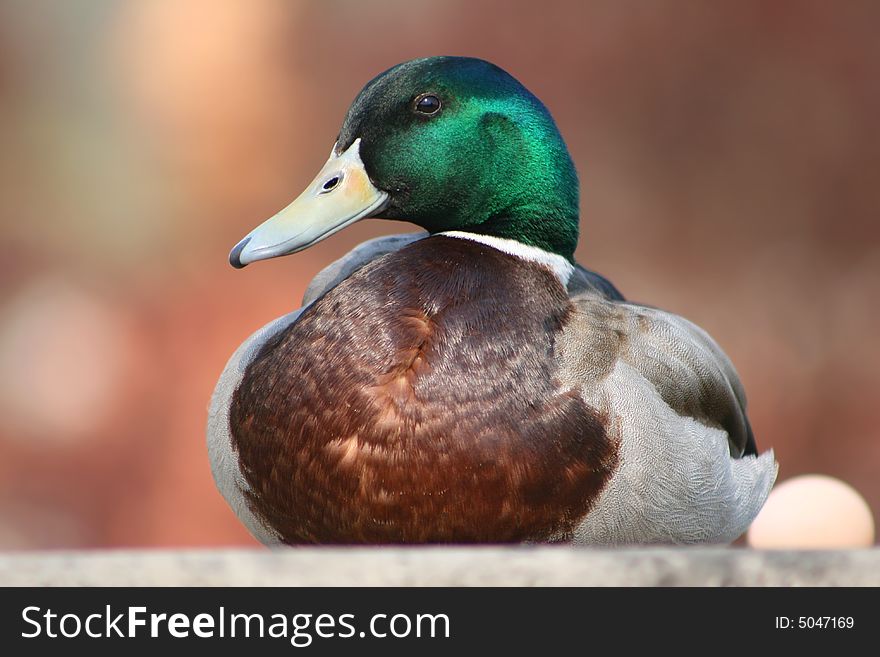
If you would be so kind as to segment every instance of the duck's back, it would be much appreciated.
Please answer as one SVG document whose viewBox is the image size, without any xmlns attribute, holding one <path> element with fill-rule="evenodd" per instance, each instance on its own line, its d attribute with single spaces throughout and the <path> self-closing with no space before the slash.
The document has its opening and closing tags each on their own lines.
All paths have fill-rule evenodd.
<svg viewBox="0 0 880 657">
<path fill-rule="evenodd" d="M 297 319 L 272 337 L 250 363 L 232 398 L 228 416 L 231 440 L 249 489 L 246 495 L 251 512 L 283 542 L 440 542 L 549 540 L 570 535 L 597 497 L 617 465 L 617 444 L 605 431 L 605 421 L 574 388 L 560 386 L 556 343 L 573 308 L 565 289 L 550 270 L 473 241 L 439 236 L 418 241 L 368 263 L 315 301 Z"/>
</svg>

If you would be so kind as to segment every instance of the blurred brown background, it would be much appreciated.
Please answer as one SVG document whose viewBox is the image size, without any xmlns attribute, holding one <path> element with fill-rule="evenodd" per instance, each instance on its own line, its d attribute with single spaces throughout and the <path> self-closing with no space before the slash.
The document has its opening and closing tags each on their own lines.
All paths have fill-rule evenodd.
<svg viewBox="0 0 880 657">
<path fill-rule="evenodd" d="M 880 511 L 880 349 L 877 338 L 880 324 L 880 2 L 567 2 L 188 0 L 66 2 L 3 0 L 0 14 L 0 548 L 252 544 L 213 486 L 204 443 L 206 407 L 215 380 L 232 351 L 254 329 L 296 306 L 311 275 L 363 239 L 412 227 L 383 221 L 364 222 L 302 254 L 234 272 L 225 259 L 234 242 L 297 195 L 326 158 L 347 106 L 368 78 L 402 60 L 430 54 L 460 54 L 488 58 L 514 74 L 549 106 L 567 140 L 583 180 L 580 261 L 610 276 L 627 296 L 681 313 L 706 328 L 730 355 L 744 379 L 759 446 L 776 448 L 783 479 L 804 472 L 824 472 L 850 481 Z"/>
</svg>

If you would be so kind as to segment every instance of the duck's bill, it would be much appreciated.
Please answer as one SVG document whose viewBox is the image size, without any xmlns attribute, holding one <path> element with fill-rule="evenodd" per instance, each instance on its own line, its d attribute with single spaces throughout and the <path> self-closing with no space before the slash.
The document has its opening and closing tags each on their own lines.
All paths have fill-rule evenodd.
<svg viewBox="0 0 880 657">
<path fill-rule="evenodd" d="M 345 152 L 337 156 L 334 149 L 328 161 L 305 191 L 288 206 L 256 228 L 232 249 L 229 259 L 233 267 L 240 268 L 253 262 L 301 251 L 363 218 L 373 216 L 382 210 L 388 199 L 388 194 L 376 188 L 369 179 L 359 154 L 360 139 L 356 139 Z"/>
</svg>

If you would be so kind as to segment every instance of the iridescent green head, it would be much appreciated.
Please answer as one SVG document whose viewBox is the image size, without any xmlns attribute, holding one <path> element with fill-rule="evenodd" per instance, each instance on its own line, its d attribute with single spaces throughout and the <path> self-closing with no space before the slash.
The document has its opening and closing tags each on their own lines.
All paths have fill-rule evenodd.
<svg viewBox="0 0 880 657">
<path fill-rule="evenodd" d="M 540 101 L 511 76 L 493 64 L 478 59 L 455 57 L 431 57 L 403 63 L 370 80 L 350 107 L 330 159 L 303 195 L 287 208 L 254 231 L 234 249 L 230 260 L 238 267 L 255 260 L 303 249 L 363 217 L 374 216 L 410 221 L 433 233 L 454 230 L 509 238 L 572 259 L 578 236 L 578 180 L 570 155 L 549 112 Z"/>
</svg>

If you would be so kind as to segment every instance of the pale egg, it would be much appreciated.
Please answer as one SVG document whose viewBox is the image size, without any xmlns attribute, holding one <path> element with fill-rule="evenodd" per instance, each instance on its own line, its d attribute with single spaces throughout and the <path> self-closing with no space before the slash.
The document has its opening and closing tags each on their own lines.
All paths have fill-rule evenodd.
<svg viewBox="0 0 880 657">
<path fill-rule="evenodd" d="M 874 544 L 875 530 L 872 513 L 866 501 L 854 488 L 842 481 L 826 475 L 802 475 L 787 480 L 777 485 L 771 492 L 765 505 L 747 532 L 747 543 L 752 547 L 762 549 L 821 549 L 869 547 Z"/>
</svg>

